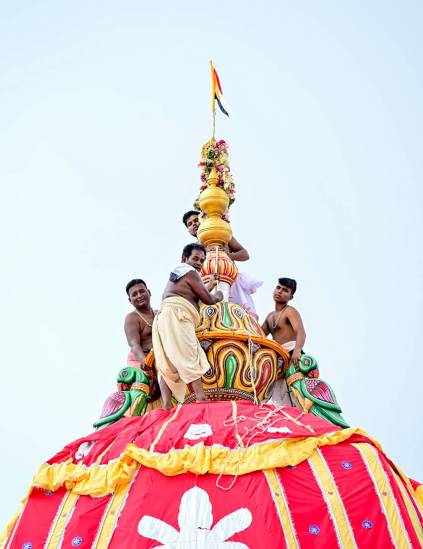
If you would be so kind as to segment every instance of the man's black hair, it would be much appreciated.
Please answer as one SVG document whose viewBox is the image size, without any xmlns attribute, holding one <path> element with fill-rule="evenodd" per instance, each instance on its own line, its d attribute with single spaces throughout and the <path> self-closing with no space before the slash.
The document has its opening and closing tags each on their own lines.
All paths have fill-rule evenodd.
<svg viewBox="0 0 423 549">
<path fill-rule="evenodd" d="M 202 245 L 198 243 L 192 243 L 185 246 L 182 252 L 182 257 L 189 258 L 194 250 L 198 250 L 203 251 L 205 255 L 206 253 L 206 248 Z"/>
<path fill-rule="evenodd" d="M 190 210 L 184 214 L 182 220 L 185 226 L 187 226 L 187 222 L 190 217 L 194 215 L 198 216 L 199 214 L 200 216 L 200 212 L 195 210 Z"/>
<path fill-rule="evenodd" d="M 143 279 L 133 279 L 129 281 L 126 286 L 126 292 L 129 297 L 129 292 L 132 287 L 139 284 L 143 284 L 147 289 L 147 286 Z"/>
<path fill-rule="evenodd" d="M 295 294 L 297 288 L 297 284 L 296 280 L 289 278 L 279 278 L 278 280 L 279 284 L 288 288 L 291 289 L 293 294 Z"/>
</svg>

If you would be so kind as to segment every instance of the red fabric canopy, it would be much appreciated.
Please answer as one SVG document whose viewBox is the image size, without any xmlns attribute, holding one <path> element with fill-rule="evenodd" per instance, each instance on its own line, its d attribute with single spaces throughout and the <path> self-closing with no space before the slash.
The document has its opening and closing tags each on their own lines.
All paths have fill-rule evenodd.
<svg viewBox="0 0 423 549">
<path fill-rule="evenodd" d="M 185 405 L 171 411 L 155 410 L 141 418 L 125 418 L 113 425 L 69 444 L 47 462 L 54 467 L 69 464 L 84 464 L 88 476 L 101 463 L 104 471 L 132 445 L 131 456 L 141 455 L 126 480 L 119 481 L 111 493 L 96 497 L 78 494 L 62 486 L 54 491 L 34 486 L 5 547 L 24 549 L 48 547 L 175 548 L 240 548 L 321 547 L 422 547 L 421 517 L 411 484 L 399 474 L 374 441 L 352 429 L 343 431 L 312 415 L 302 415 L 294 407 L 275 412 L 276 408 L 237 401 Z M 238 469 L 220 470 L 221 474 L 194 474 L 199 451 L 206 448 L 238 455 Z M 296 465 L 271 468 L 265 467 L 270 451 L 283 461 L 285 452 L 295 454 Z M 166 475 L 161 471 L 162 463 L 172 453 L 176 474 Z M 264 467 L 242 474 L 247 461 L 255 464 L 258 458 Z M 157 467 L 144 466 L 144 459 L 157 459 Z M 318 447 L 305 451 L 313 440 L 325 441 Z M 334 439 L 348 435 L 346 439 L 336 443 Z M 298 457 L 303 447 L 304 459 Z M 166 461 L 166 471 L 173 466 Z"/>
</svg>

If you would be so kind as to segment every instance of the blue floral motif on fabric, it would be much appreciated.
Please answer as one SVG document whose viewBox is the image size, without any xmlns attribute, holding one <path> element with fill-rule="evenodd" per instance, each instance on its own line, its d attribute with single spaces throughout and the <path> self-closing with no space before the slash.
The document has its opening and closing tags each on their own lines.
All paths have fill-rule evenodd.
<svg viewBox="0 0 423 549">
<path fill-rule="evenodd" d="M 32 546 L 32 542 L 26 542 L 22 545 L 22 549 L 32 549 L 33 545 Z"/>
<path fill-rule="evenodd" d="M 352 463 L 348 461 L 342 461 L 341 464 L 342 468 L 348 470 L 352 468 Z"/>
<path fill-rule="evenodd" d="M 82 541 L 82 537 L 78 536 L 77 536 L 73 538 L 71 544 L 73 547 L 77 547 L 81 545 L 83 540 Z"/>
<path fill-rule="evenodd" d="M 320 528 L 316 525 L 311 525 L 309 528 L 309 533 L 313 535 L 318 535 L 320 532 Z"/>
<path fill-rule="evenodd" d="M 53 493 L 53 491 L 49 490 L 45 490 L 44 493 L 46 496 L 51 496 Z"/>
<path fill-rule="evenodd" d="M 371 529 L 373 527 L 373 523 L 369 520 L 365 520 L 362 522 L 362 526 L 367 529 Z"/>
</svg>

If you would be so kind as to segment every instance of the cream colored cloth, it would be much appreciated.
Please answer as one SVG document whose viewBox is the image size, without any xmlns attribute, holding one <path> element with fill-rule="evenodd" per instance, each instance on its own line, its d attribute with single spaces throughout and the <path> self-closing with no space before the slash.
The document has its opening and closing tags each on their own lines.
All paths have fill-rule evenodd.
<svg viewBox="0 0 423 549">
<path fill-rule="evenodd" d="M 270 399 L 269 403 L 271 403 L 278 407 L 282 406 L 297 407 L 301 409 L 301 407 L 298 401 L 295 397 L 292 391 L 289 389 L 285 379 L 280 379 L 275 382 L 272 389 L 271 399 Z M 282 346 L 286 351 L 290 352 L 295 349 L 296 341 L 290 341 L 282 344 Z"/>
<path fill-rule="evenodd" d="M 195 330 L 200 321 L 200 316 L 195 307 L 184 298 L 179 296 L 172 296 L 163 300 L 154 319 L 152 330 L 152 339 L 157 371 L 163 378 L 176 399 L 180 402 L 184 402 L 186 384 L 199 379 L 210 367 L 207 358 L 196 337 Z"/>
<path fill-rule="evenodd" d="M 290 352 L 294 350 L 295 349 L 296 341 L 294 340 L 295 341 L 291 341 L 283 343 L 282 346 L 286 351 Z"/>
</svg>

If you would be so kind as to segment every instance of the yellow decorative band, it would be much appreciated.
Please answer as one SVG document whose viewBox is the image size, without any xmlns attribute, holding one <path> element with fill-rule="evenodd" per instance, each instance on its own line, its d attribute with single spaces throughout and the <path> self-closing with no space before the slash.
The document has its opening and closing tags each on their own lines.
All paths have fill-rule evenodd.
<svg viewBox="0 0 423 549">
<path fill-rule="evenodd" d="M 239 333 L 235 331 L 214 331 L 212 332 L 197 332 L 196 335 L 199 341 L 205 340 L 224 339 L 228 339 L 242 341 L 246 342 L 250 341 L 254 343 L 274 350 L 279 356 L 283 358 L 286 367 L 287 368 L 290 357 L 289 353 L 279 344 L 275 341 L 263 337 L 245 334 L 245 332 Z M 150 351 L 146 357 L 145 363 L 148 368 L 152 368 L 154 364 L 154 352 Z"/>
<path fill-rule="evenodd" d="M 196 335 L 198 340 L 200 341 L 204 339 L 226 339 L 230 338 L 235 340 L 246 341 L 250 340 L 252 342 L 272 349 L 285 359 L 288 361 L 290 357 L 289 353 L 280 345 L 276 342 L 267 338 L 257 336 L 244 334 L 246 332 L 238 333 L 235 331 L 231 332 L 227 331 L 214 331 L 212 332 L 197 332 Z"/>
<path fill-rule="evenodd" d="M 150 387 L 146 384 L 138 382 L 131 383 L 130 390 L 139 390 L 148 393 L 150 392 Z"/>
<path fill-rule="evenodd" d="M 286 379 L 287 384 L 290 385 L 294 382 L 299 380 L 304 379 L 304 375 L 300 372 L 296 372 L 298 373 L 293 374 Z"/>
<path fill-rule="evenodd" d="M 94 496 L 102 496 L 113 492 L 117 486 L 128 483 L 139 464 L 152 468 L 168 476 L 172 476 L 188 472 L 196 474 L 218 474 L 241 475 L 256 471 L 295 465 L 309 458 L 317 448 L 327 445 L 335 445 L 348 439 L 355 434 L 366 436 L 380 449 L 380 445 L 359 428 L 349 428 L 315 437 L 289 439 L 259 443 L 249 447 L 233 449 L 216 445 L 207 447 L 202 445 L 187 446 L 180 450 L 172 449 L 164 454 L 142 449 L 130 442 L 119 458 L 112 460 L 107 464 L 93 464 L 88 467 L 82 464 L 76 464 L 70 461 L 58 464 L 42 464 L 34 477 L 32 485 L 54 491 L 63 485 L 75 493 Z"/>
</svg>

